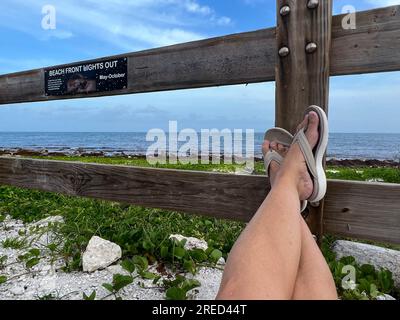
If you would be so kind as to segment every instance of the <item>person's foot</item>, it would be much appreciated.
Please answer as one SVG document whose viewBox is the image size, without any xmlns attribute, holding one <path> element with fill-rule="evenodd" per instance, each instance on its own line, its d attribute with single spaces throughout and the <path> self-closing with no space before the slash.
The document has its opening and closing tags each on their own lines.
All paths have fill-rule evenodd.
<svg viewBox="0 0 400 320">
<path fill-rule="evenodd" d="M 264 155 L 270 150 L 274 150 L 284 158 L 285 158 L 289 148 L 285 146 L 274 141 L 271 142 L 267 140 L 265 140 L 262 146 L 262 151 Z M 269 168 L 269 173 L 268 175 L 270 179 L 270 183 L 272 187 L 273 186 L 275 181 L 276 176 L 279 170 L 280 170 L 280 166 L 277 162 L 273 161 L 272 161 Z"/>
<path fill-rule="evenodd" d="M 280 154 L 285 159 L 282 165 L 282 170 L 276 162 L 272 162 L 270 168 L 270 176 L 271 184 L 273 186 L 278 177 L 282 177 L 288 175 L 294 175 L 297 179 L 297 187 L 300 200 L 307 200 L 312 195 L 313 189 L 313 181 L 309 173 L 304 157 L 298 144 L 293 145 L 289 149 L 273 141 L 264 141 L 263 148 L 264 153 L 270 149 L 274 150 Z M 317 145 L 319 138 L 319 133 L 318 129 L 319 125 L 319 118 L 317 112 L 311 112 L 306 115 L 302 123 L 297 128 L 297 132 L 303 128 L 307 128 L 305 134 L 312 149 Z"/>
</svg>

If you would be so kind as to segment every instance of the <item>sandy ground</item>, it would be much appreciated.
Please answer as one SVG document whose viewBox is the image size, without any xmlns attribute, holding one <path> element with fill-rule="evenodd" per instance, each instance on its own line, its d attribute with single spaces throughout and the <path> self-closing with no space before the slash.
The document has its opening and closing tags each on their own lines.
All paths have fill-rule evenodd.
<svg viewBox="0 0 400 320">
<path fill-rule="evenodd" d="M 102 270 L 91 273 L 78 272 L 66 273 L 62 271 L 63 261 L 45 248 L 50 243 L 55 243 L 59 240 L 55 234 L 49 230 L 47 221 L 25 225 L 20 221 L 8 218 L 0 226 L 0 258 L 5 255 L 7 259 L 0 268 L 0 276 L 4 275 L 8 278 L 7 282 L 0 284 L 0 300 L 32 300 L 48 298 L 70 300 L 78 300 L 83 298 L 83 293 L 89 295 L 96 290 L 96 299 L 114 299 L 113 295 L 108 298 L 109 293 L 101 284 L 106 283 L 111 283 L 114 274 L 123 274 L 127 272 L 117 264 Z M 214 299 L 218 290 L 222 275 L 222 270 L 211 268 L 202 268 L 194 278 L 200 281 L 201 287 L 192 290 L 189 294 L 190 299 Z M 164 290 L 153 285 L 151 280 L 144 280 L 139 278 L 119 292 L 123 300 L 162 300 L 165 296 Z M 28 252 L 32 248 L 37 248 L 41 250 L 41 258 L 39 263 L 29 270 L 25 265 L 26 261 L 20 261 L 18 257 Z M 24 249 L 16 249 L 4 248 L 1 243 L 5 240 L 13 238 L 24 238 L 29 243 L 29 247 Z"/>
</svg>

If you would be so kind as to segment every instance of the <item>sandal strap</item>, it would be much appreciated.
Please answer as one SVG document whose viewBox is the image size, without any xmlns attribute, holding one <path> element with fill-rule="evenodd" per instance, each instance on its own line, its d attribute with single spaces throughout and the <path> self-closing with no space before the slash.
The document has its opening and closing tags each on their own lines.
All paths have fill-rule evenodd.
<svg viewBox="0 0 400 320">
<path fill-rule="evenodd" d="M 309 143 L 304 131 L 305 129 L 303 128 L 296 134 L 293 140 L 293 144 L 298 143 L 299 146 L 305 159 L 307 166 L 313 178 L 316 179 L 317 177 L 316 161 L 314 155 L 313 151 Z"/>
<path fill-rule="evenodd" d="M 294 136 L 284 129 L 280 128 L 272 128 L 266 132 L 264 139 L 265 140 L 273 141 L 284 146 L 285 147 L 289 148 L 291 146 L 293 138 L 293 137 Z"/>
<path fill-rule="evenodd" d="M 299 203 L 301 203 L 301 207 L 300 211 L 301 213 L 304 212 L 307 207 L 308 203 L 308 201 L 306 200 L 304 200 Z"/>
<path fill-rule="evenodd" d="M 267 177 L 269 177 L 269 168 L 272 162 L 273 161 L 277 162 L 280 166 L 281 165 L 284 159 L 283 158 L 280 154 L 273 150 L 269 150 L 264 157 L 265 170 L 266 170 Z"/>
</svg>

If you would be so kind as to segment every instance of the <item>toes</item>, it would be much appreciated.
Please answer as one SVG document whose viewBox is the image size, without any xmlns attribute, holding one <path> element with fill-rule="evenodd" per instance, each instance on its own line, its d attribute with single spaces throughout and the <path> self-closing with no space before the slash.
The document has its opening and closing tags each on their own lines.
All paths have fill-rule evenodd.
<svg viewBox="0 0 400 320">
<path fill-rule="evenodd" d="M 309 114 L 305 115 L 305 116 L 302 122 L 297 126 L 296 131 L 297 132 L 298 132 L 302 129 L 307 127 L 309 120 Z"/>
<path fill-rule="evenodd" d="M 283 152 L 286 150 L 285 146 L 281 145 L 282 144 L 278 144 L 278 151 Z"/>
<path fill-rule="evenodd" d="M 288 152 L 288 148 L 285 146 L 274 141 L 271 142 L 267 140 L 265 140 L 262 145 L 262 151 L 264 155 L 268 152 L 268 151 L 273 150 L 277 152 L 281 155 L 283 156 Z"/>
<path fill-rule="evenodd" d="M 282 156 L 285 156 L 288 150 L 288 148 L 281 144 L 274 142 L 276 143 L 272 142 L 274 143 L 271 143 L 271 149 L 277 152 Z"/>
<path fill-rule="evenodd" d="M 263 143 L 262 148 L 262 152 L 264 156 L 270 149 L 270 142 L 267 140 L 266 139 Z"/>
<path fill-rule="evenodd" d="M 311 130 L 318 130 L 319 122 L 319 118 L 317 113 L 313 111 L 311 111 L 308 115 L 308 128 Z"/>
<path fill-rule="evenodd" d="M 309 113 L 308 118 L 308 124 L 307 128 L 306 135 L 310 143 L 311 147 L 313 147 L 317 144 L 319 137 L 319 118 L 317 113 L 313 111 Z"/>
</svg>

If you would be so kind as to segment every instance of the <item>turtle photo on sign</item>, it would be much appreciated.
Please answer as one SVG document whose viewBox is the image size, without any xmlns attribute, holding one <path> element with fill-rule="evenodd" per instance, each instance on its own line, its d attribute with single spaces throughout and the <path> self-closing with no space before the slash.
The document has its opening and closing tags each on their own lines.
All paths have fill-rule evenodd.
<svg viewBox="0 0 400 320">
<path fill-rule="evenodd" d="M 96 92 L 96 80 L 89 79 L 84 76 L 85 75 L 79 74 L 75 74 L 71 76 L 67 82 L 67 94 L 86 93 Z"/>
<path fill-rule="evenodd" d="M 98 92 L 104 92 L 125 89 L 127 86 L 127 58 L 121 58 L 119 59 L 109 60 L 92 63 L 74 65 L 50 69 L 45 70 L 45 92 L 47 96 L 57 96 L 81 94 L 86 94 Z"/>
</svg>

